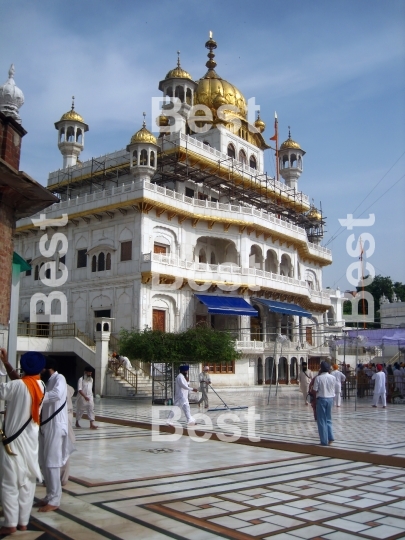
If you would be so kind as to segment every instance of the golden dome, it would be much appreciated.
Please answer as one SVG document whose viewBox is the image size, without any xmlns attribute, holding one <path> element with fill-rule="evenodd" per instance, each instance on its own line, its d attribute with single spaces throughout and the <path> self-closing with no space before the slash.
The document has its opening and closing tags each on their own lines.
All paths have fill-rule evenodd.
<svg viewBox="0 0 405 540">
<path fill-rule="evenodd" d="M 74 121 L 78 122 L 85 123 L 83 117 L 74 110 L 71 110 L 62 115 L 60 121 L 68 120 L 69 121 Z"/>
<path fill-rule="evenodd" d="M 144 143 L 157 145 L 157 141 L 155 137 L 152 133 L 147 130 L 145 120 L 144 120 L 142 128 L 132 136 L 130 143 L 130 144 L 137 143 Z"/>
<path fill-rule="evenodd" d="M 178 56 L 177 65 L 174 69 L 172 69 L 166 74 L 165 79 L 165 80 L 175 78 L 186 79 L 193 80 L 191 76 L 188 72 L 181 68 L 180 61 L 180 51 L 177 52 Z"/>
<path fill-rule="evenodd" d="M 322 217 L 321 213 L 314 207 L 308 212 L 307 217 L 318 220 L 319 222 L 322 218 Z"/>
<path fill-rule="evenodd" d="M 228 111 L 233 115 L 246 119 L 247 113 L 247 104 L 244 96 L 234 85 L 223 79 L 215 72 L 216 62 L 213 60 L 215 56 L 212 51 L 218 46 L 210 34 L 210 39 L 206 42 L 205 47 L 210 51 L 208 55 L 209 59 L 206 64 L 208 71 L 202 78 L 197 81 L 197 87 L 194 94 L 194 104 L 200 104 L 205 105 L 211 109 L 215 116 L 218 108 L 222 105 L 232 105 L 238 107 L 238 112 Z M 222 110 L 226 113 L 226 108 Z"/>
<path fill-rule="evenodd" d="M 169 118 L 163 114 L 158 117 L 157 116 L 156 122 L 157 120 L 157 125 L 160 127 L 165 127 L 169 126 Z"/>
<path fill-rule="evenodd" d="M 72 96 L 72 103 L 71 110 L 62 115 L 60 121 L 71 121 L 80 122 L 84 124 L 85 122 L 82 116 L 75 111 L 74 108 L 74 96 Z"/>
<path fill-rule="evenodd" d="M 287 148 L 294 149 L 301 149 L 300 145 L 289 137 L 288 139 L 281 144 L 280 149 L 289 149 Z"/>
<path fill-rule="evenodd" d="M 265 122 L 261 119 L 259 113 L 258 116 L 254 124 L 256 128 L 260 131 L 260 133 L 264 132 L 266 126 Z"/>
</svg>

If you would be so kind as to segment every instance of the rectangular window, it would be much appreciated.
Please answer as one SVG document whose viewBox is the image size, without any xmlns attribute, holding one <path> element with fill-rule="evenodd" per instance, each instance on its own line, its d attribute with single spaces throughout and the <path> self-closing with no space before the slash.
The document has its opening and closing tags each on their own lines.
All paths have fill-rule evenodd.
<svg viewBox="0 0 405 540">
<path fill-rule="evenodd" d="M 167 252 L 167 246 L 165 246 L 160 244 L 156 244 L 155 242 L 154 247 L 154 253 L 159 253 L 166 254 Z"/>
<path fill-rule="evenodd" d="M 25 276 L 31 276 L 32 274 L 32 270 L 30 267 L 30 269 L 26 271 Z M 29 264 L 31 264 L 32 259 L 28 259 L 26 262 Z"/>
<path fill-rule="evenodd" d="M 193 189 L 186 187 L 185 190 L 185 194 L 187 197 L 194 198 L 194 193 L 195 193 Z"/>
<path fill-rule="evenodd" d="M 164 332 L 166 331 L 166 312 L 163 310 L 153 309 L 153 319 L 152 326 L 153 330 L 158 330 Z"/>
<path fill-rule="evenodd" d="M 210 373 L 219 374 L 234 374 L 235 372 L 235 361 L 230 361 L 228 362 L 218 363 L 209 365 L 209 371 Z"/>
<path fill-rule="evenodd" d="M 105 317 L 110 318 L 111 316 L 111 311 L 110 309 L 106 309 L 104 310 L 100 310 L 94 311 L 94 316 L 97 318 L 101 317 Z"/>
<path fill-rule="evenodd" d="M 306 327 L 306 341 L 309 345 L 313 345 L 312 336 L 312 327 Z"/>
<path fill-rule="evenodd" d="M 80 268 L 87 267 L 87 248 L 85 249 L 79 249 L 77 252 L 77 268 Z"/>
<path fill-rule="evenodd" d="M 128 261 L 132 260 L 132 241 L 124 241 L 126 242 L 121 242 L 121 256 L 120 260 L 123 261 Z"/>
<path fill-rule="evenodd" d="M 198 195 L 198 199 L 201 200 L 206 200 L 208 199 L 208 195 L 199 192 Z"/>
</svg>

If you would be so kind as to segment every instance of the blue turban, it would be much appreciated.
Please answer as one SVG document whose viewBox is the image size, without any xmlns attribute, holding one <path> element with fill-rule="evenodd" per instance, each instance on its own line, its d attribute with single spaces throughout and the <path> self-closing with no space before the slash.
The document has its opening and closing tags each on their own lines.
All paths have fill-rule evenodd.
<svg viewBox="0 0 405 540">
<path fill-rule="evenodd" d="M 41 353 L 33 351 L 31 351 L 22 355 L 20 362 L 23 372 L 28 375 L 36 375 L 40 374 L 45 367 L 46 361 L 45 357 Z"/>
<path fill-rule="evenodd" d="M 189 371 L 189 366 L 187 365 L 182 365 L 184 366 L 180 366 L 180 372 L 182 372 L 185 371 L 183 372 Z"/>
<path fill-rule="evenodd" d="M 320 367 L 321 372 L 329 372 L 331 367 L 329 363 L 325 361 L 322 361 Z"/>
</svg>

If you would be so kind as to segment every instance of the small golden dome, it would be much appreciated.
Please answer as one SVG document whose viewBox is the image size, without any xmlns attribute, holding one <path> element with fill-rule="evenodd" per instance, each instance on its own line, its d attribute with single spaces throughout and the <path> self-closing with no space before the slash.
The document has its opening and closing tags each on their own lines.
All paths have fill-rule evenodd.
<svg viewBox="0 0 405 540">
<path fill-rule="evenodd" d="M 261 119 L 259 113 L 258 116 L 254 124 L 257 129 L 262 133 L 264 132 L 266 126 L 265 122 Z"/>
<path fill-rule="evenodd" d="M 156 119 L 157 121 L 157 125 L 160 127 L 165 127 L 169 126 L 169 118 L 166 116 L 162 114 Z"/>
<path fill-rule="evenodd" d="M 280 149 L 289 149 L 287 148 L 294 149 L 301 149 L 300 145 L 296 142 L 294 141 L 290 138 L 289 138 L 281 144 Z"/>
<path fill-rule="evenodd" d="M 71 110 L 62 115 L 60 121 L 68 120 L 69 121 L 74 121 L 78 122 L 85 123 L 83 117 L 74 110 Z"/>
<path fill-rule="evenodd" d="M 319 222 L 322 218 L 322 217 L 321 213 L 314 207 L 308 212 L 307 217 L 318 220 Z"/>
<path fill-rule="evenodd" d="M 74 106 L 74 101 L 75 97 L 73 95 L 72 98 L 72 103 L 71 110 L 62 115 L 60 121 L 71 121 L 80 122 L 84 124 L 85 122 L 82 116 L 75 111 Z"/>
<path fill-rule="evenodd" d="M 178 55 L 177 66 L 173 69 L 168 72 L 165 77 L 165 80 L 175 78 L 193 80 L 191 76 L 188 72 L 181 68 L 180 61 L 180 51 L 177 52 Z"/>
<path fill-rule="evenodd" d="M 142 128 L 132 136 L 130 143 L 130 144 L 137 143 L 141 143 L 152 144 L 156 145 L 157 143 L 156 137 L 146 128 L 146 123 L 144 119 Z M 144 114 L 144 118 L 146 116 L 145 112 Z"/>
</svg>

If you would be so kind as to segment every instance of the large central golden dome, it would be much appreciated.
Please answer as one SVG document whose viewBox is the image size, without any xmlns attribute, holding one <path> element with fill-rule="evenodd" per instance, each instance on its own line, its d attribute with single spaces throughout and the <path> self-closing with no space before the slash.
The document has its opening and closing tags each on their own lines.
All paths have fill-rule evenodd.
<svg viewBox="0 0 405 540">
<path fill-rule="evenodd" d="M 211 36 L 205 45 L 210 51 L 208 55 L 209 59 L 206 65 L 208 69 L 207 73 L 202 78 L 197 81 L 197 87 L 194 94 L 194 104 L 201 104 L 205 105 L 211 109 L 215 118 L 217 109 L 222 105 L 232 105 L 238 107 L 238 112 L 231 113 L 244 119 L 247 119 L 247 104 L 244 96 L 235 86 L 220 77 L 215 70 L 216 63 L 213 59 L 215 55 L 211 51 L 218 46 Z M 227 112 L 225 107 L 222 111 Z"/>
</svg>

